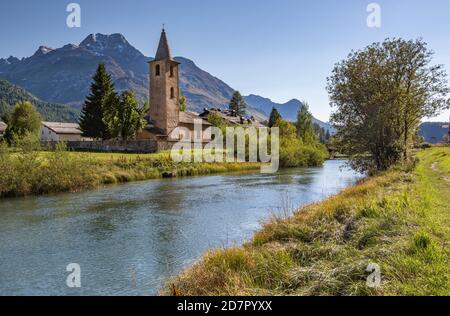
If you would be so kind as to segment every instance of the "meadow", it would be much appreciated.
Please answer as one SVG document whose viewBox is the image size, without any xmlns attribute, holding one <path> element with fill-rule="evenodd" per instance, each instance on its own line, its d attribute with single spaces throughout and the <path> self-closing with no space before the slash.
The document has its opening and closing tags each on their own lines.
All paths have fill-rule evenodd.
<svg viewBox="0 0 450 316">
<path fill-rule="evenodd" d="M 261 163 L 187 163 L 183 162 L 177 163 L 172 160 L 169 152 L 150 154 L 93 153 L 67 151 L 63 145 L 54 151 L 42 151 L 32 145 L 25 145 L 15 148 L 0 145 L 0 197 L 11 197 L 31 195 L 37 195 L 61 192 L 74 192 L 96 188 L 105 185 L 168 177 L 178 177 L 250 170 L 260 169 Z"/>
<path fill-rule="evenodd" d="M 419 151 L 415 155 L 416 162 L 414 166 L 393 168 L 376 176 L 368 178 L 336 195 L 316 204 L 308 205 L 297 210 L 292 217 L 273 217 L 243 246 L 209 251 L 199 262 L 168 282 L 161 294 L 182 295 L 450 295 L 450 149 L 442 147 Z M 372 277 L 374 270 L 379 272 L 378 284 Z"/>
<path fill-rule="evenodd" d="M 8 197 L 44 194 L 62 192 L 73 192 L 96 188 L 104 185 L 169 177 L 178 177 L 261 169 L 262 164 L 258 162 L 226 162 L 227 150 L 222 150 L 218 153 L 224 156 L 223 162 L 198 162 L 193 158 L 208 154 L 208 150 L 190 149 L 187 155 L 188 159 L 178 163 L 172 159 L 170 151 L 148 154 L 115 153 L 97 152 L 80 152 L 68 151 L 64 143 L 58 144 L 54 150 L 43 151 L 39 142 L 32 136 L 17 139 L 13 146 L 9 146 L 4 142 L 0 142 L 0 197 Z M 293 142 L 288 139 L 282 138 L 280 153 L 280 167 L 299 167 L 320 166 L 328 156 L 325 146 L 317 144 L 303 144 L 298 140 Z M 248 150 L 246 160 L 249 161 Z M 203 158 L 197 161 L 205 161 Z"/>
</svg>

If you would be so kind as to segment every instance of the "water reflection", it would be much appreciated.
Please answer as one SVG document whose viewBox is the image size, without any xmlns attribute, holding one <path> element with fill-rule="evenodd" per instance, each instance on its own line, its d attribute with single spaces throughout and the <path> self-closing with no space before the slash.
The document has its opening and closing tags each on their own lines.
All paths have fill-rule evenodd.
<svg viewBox="0 0 450 316">
<path fill-rule="evenodd" d="M 81 193 L 7 200 L 0 201 L 0 288 L 0 294 L 99 295 L 149 295 L 155 293 L 165 279 L 200 257 L 205 250 L 239 243 L 251 237 L 262 221 L 273 213 L 291 210 L 296 206 L 319 200 L 355 182 L 360 177 L 351 171 L 338 169 L 344 164 L 340 161 L 328 161 L 323 168 L 297 169 L 285 169 L 274 175 L 264 175 L 257 173 L 235 174 L 140 182 Z M 70 289 L 65 286 L 66 265 L 73 262 L 79 263 L 82 271 L 82 289 Z"/>
</svg>

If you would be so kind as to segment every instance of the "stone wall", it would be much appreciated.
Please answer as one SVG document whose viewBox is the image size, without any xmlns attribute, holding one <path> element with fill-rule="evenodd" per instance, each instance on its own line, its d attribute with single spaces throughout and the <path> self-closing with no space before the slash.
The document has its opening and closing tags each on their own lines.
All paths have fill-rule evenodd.
<svg viewBox="0 0 450 316">
<path fill-rule="evenodd" d="M 70 141 L 66 142 L 68 149 L 78 151 L 86 151 L 109 152 L 118 152 L 141 153 L 153 153 L 158 151 L 158 145 L 156 141 L 148 140 L 143 141 L 133 140 L 126 141 L 120 140 L 109 140 L 105 141 Z"/>
<path fill-rule="evenodd" d="M 178 143 L 178 141 L 161 140 L 157 141 L 153 140 L 130 140 L 126 141 L 120 140 L 107 140 L 103 141 L 69 141 L 65 142 L 69 150 L 78 151 L 105 152 L 141 153 L 152 153 L 171 150 L 174 144 Z M 45 142 L 41 142 L 42 147 L 48 149 L 54 149 L 58 142 L 50 141 Z M 209 142 L 202 142 L 202 147 L 203 147 Z M 191 148 L 194 148 L 194 144 L 191 142 Z"/>
</svg>

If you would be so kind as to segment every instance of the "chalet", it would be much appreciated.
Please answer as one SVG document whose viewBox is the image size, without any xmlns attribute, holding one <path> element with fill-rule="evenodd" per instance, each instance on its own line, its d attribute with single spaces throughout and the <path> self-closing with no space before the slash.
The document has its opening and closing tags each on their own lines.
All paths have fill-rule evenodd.
<svg viewBox="0 0 450 316">
<path fill-rule="evenodd" d="M 4 135 L 6 131 L 7 127 L 7 126 L 4 122 L 0 121 L 0 139 L 3 138 Z"/>
<path fill-rule="evenodd" d="M 80 129 L 79 124 L 73 123 L 49 122 L 42 122 L 41 130 L 40 133 L 40 137 L 41 141 L 80 141 L 82 133 Z"/>
</svg>

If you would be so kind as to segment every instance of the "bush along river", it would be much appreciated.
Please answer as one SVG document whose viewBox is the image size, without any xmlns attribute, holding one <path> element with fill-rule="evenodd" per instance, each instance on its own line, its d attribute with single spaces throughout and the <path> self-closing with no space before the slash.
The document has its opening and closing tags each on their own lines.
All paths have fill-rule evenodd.
<svg viewBox="0 0 450 316">
<path fill-rule="evenodd" d="M 0 295 L 155 295 L 166 280 L 194 262 L 208 249 L 236 245 L 250 238 L 264 220 L 274 215 L 289 215 L 299 206 L 321 200 L 355 183 L 362 176 L 345 167 L 345 160 L 329 160 L 320 168 L 282 169 L 277 174 L 239 173 L 176 179 L 164 179 L 118 185 L 88 192 L 0 200 Z M 67 277 L 72 273 L 65 271 L 70 263 L 79 264 L 81 287 L 70 288 L 67 284 Z"/>
</svg>

